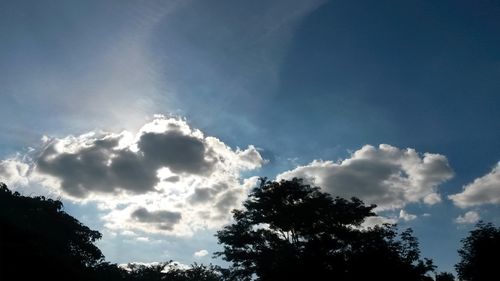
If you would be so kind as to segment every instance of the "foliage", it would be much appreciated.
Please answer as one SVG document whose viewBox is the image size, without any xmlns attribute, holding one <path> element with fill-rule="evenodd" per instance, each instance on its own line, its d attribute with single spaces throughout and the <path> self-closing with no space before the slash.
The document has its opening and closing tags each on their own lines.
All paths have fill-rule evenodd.
<svg viewBox="0 0 500 281">
<path fill-rule="evenodd" d="M 500 272 L 498 268 L 499 263 L 498 254 L 500 251 L 500 228 L 496 228 L 493 224 L 487 223 L 479 222 L 473 230 L 469 234 L 469 236 L 461 240 L 463 246 L 458 251 L 461 258 L 461 261 L 455 266 L 460 280 L 469 281 L 500 280 Z"/>
<path fill-rule="evenodd" d="M 77 220 L 63 211 L 63 205 L 60 201 L 39 197 L 25 197 L 16 192 L 10 191 L 5 184 L 0 183 L 0 280 L 91 280 L 114 281 L 151 281 L 155 280 L 172 281 L 211 281 L 222 280 L 226 271 L 216 266 L 194 264 L 188 268 L 180 268 L 177 263 L 169 262 L 149 265 L 129 264 L 126 268 L 104 261 L 104 256 L 94 244 L 96 240 L 101 238 L 101 234 L 83 225 Z"/>
<path fill-rule="evenodd" d="M 134 264 L 128 264 L 127 267 L 125 279 L 127 280 L 148 281 L 158 280 L 175 281 L 217 281 L 221 280 L 220 268 L 212 265 L 202 265 L 195 263 L 188 268 L 183 268 L 177 263 L 171 261 L 152 265 Z"/>
<path fill-rule="evenodd" d="M 436 274 L 436 276 L 435 281 L 453 281 L 455 280 L 454 275 L 448 272 L 443 272 Z"/>
<path fill-rule="evenodd" d="M 289 181 L 273 182 L 263 179 L 259 187 L 255 188 L 244 203 L 244 210 L 234 210 L 234 223 L 225 227 L 216 234 L 224 250 L 217 254 L 233 264 L 231 268 L 225 269 L 212 265 L 193 264 L 189 267 L 182 267 L 172 261 L 147 265 L 135 263 L 123 266 L 106 262 L 101 252 L 93 243 L 102 236 L 99 232 L 90 229 L 66 213 L 60 201 L 39 197 L 25 197 L 16 192 L 11 192 L 4 184 L 0 184 L 0 280 L 82 280 L 117 281 L 195 281 L 238 280 L 343 280 L 407 280 L 412 281 L 433 280 L 425 275 L 434 268 L 431 260 L 421 260 L 417 241 L 410 228 L 400 233 L 393 224 L 364 229 L 361 225 L 366 217 L 373 216 L 374 205 L 366 206 L 357 198 L 345 199 L 331 196 L 296 179 Z M 446 281 L 449 276 L 437 275 L 436 280 Z"/>
<path fill-rule="evenodd" d="M 234 223 L 217 232 L 219 243 L 223 245 L 223 251 L 216 254 L 233 263 L 232 270 L 234 280 L 251 280 L 254 276 L 261 280 L 363 280 L 367 279 L 382 280 L 427 280 L 426 273 L 435 268 L 430 260 L 420 260 L 417 240 L 409 229 L 398 236 L 395 227 L 390 225 L 366 229 L 360 227 L 365 218 L 373 215 L 374 205 L 368 206 L 355 197 L 348 200 L 338 197 L 334 198 L 315 187 L 309 186 L 299 179 L 275 182 L 262 179 L 260 185 L 253 190 L 244 204 L 244 210 L 233 210 Z"/>
<path fill-rule="evenodd" d="M 6 275 L 15 274 L 21 279 L 35 275 L 39 278 L 44 276 L 52 280 L 56 278 L 77 280 L 73 276 L 78 276 L 83 279 L 88 273 L 87 269 L 97 264 L 103 260 L 103 256 L 101 252 L 93 243 L 101 237 L 100 233 L 90 229 L 63 211 L 63 204 L 57 200 L 47 199 L 42 196 L 34 197 L 25 197 L 16 192 L 11 192 L 4 184 L 0 183 L 0 227 L 1 231 L 0 244 L 0 250 L 2 258 L 0 272 Z M 57 272 L 57 276 L 53 275 Z"/>
</svg>

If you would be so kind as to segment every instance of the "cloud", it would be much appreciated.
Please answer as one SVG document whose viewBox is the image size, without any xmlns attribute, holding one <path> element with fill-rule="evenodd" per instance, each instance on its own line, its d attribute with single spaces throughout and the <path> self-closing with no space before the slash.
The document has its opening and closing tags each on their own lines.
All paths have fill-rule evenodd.
<svg viewBox="0 0 500 281">
<path fill-rule="evenodd" d="M 480 217 L 478 213 L 474 211 L 468 211 L 462 216 L 458 216 L 455 220 L 456 223 L 461 224 L 472 224 L 478 222 L 480 219 Z"/>
<path fill-rule="evenodd" d="M 448 196 L 457 206 L 463 208 L 485 204 L 500 204 L 500 164 L 497 164 L 489 173 L 481 177 L 476 179 L 471 183 L 464 186 L 462 192 L 452 195 Z"/>
<path fill-rule="evenodd" d="M 445 156 L 438 154 L 425 153 L 421 154 L 410 148 L 402 149 L 385 144 L 381 144 L 378 148 L 367 144 L 353 153 L 350 158 L 339 162 L 316 160 L 307 165 L 298 167 L 278 175 L 277 179 L 289 179 L 294 177 L 303 178 L 333 195 L 348 198 L 355 196 L 370 204 L 377 204 L 377 211 L 392 210 L 403 207 L 409 203 L 420 202 L 431 205 L 440 202 L 441 198 L 437 191 L 439 185 L 453 177 L 453 172 Z"/>
<path fill-rule="evenodd" d="M 139 208 L 131 214 L 131 217 L 141 223 L 151 223 L 155 224 L 157 228 L 165 230 L 172 230 L 174 225 L 180 222 L 182 215 L 180 212 L 173 212 L 164 210 L 156 211 L 149 211 L 145 208 Z"/>
<path fill-rule="evenodd" d="M 118 233 L 127 232 L 142 233 L 167 233 L 177 235 L 188 235 L 201 228 L 215 228 L 226 222 L 231 216 L 230 210 L 240 206 L 248 191 L 255 183 L 255 178 L 244 179 L 239 175 L 244 171 L 250 171 L 258 168 L 266 162 L 254 146 L 249 146 L 245 149 L 233 149 L 217 138 L 205 135 L 199 130 L 192 128 L 184 120 L 157 115 L 152 121 L 145 124 L 136 132 L 124 131 L 120 133 L 100 132 L 91 132 L 78 136 L 70 136 L 59 138 L 44 137 L 42 146 L 32 153 L 31 160 L 17 163 L 5 161 L 0 165 L 0 175 L 9 173 L 9 178 L 13 178 L 13 172 L 22 173 L 31 183 L 41 185 L 75 202 L 96 202 L 102 214 L 102 218 L 106 227 Z"/>
<path fill-rule="evenodd" d="M 370 228 L 378 225 L 389 224 L 393 224 L 397 223 L 398 220 L 396 218 L 392 218 L 380 216 L 370 216 L 372 217 L 367 217 L 363 223 L 362 222 L 361 228 Z"/>
<path fill-rule="evenodd" d="M 30 168 L 28 164 L 19 159 L 15 158 L 12 158 L 0 161 L 0 182 L 4 182 L 6 184 L 10 187 L 21 185 L 28 185 L 28 180 L 27 175 Z"/>
<path fill-rule="evenodd" d="M 193 256 L 197 258 L 200 258 L 205 256 L 208 255 L 208 251 L 204 249 L 202 250 L 200 250 L 194 253 Z"/>
<path fill-rule="evenodd" d="M 192 130 L 186 122 L 178 119 L 160 117 L 143 126 L 137 134 L 133 135 L 129 132 L 124 132 L 120 134 L 104 133 L 97 134 L 93 132 L 76 137 L 71 136 L 59 139 L 48 139 L 41 152 L 35 160 L 36 170 L 39 174 L 56 178 L 59 182 L 61 189 L 69 195 L 78 198 L 84 198 L 93 193 L 117 193 L 124 192 L 140 194 L 157 191 L 155 187 L 161 182 L 178 182 L 180 177 L 193 176 L 201 176 L 208 177 L 217 173 L 216 169 L 237 171 L 258 168 L 264 161 L 253 145 L 243 151 L 238 149 L 234 151 L 219 140 L 212 137 L 206 137 L 198 130 Z"/>
<path fill-rule="evenodd" d="M 35 160 L 37 172 L 41 175 L 51 176 L 59 181 L 59 188 L 72 197 L 85 198 L 91 193 L 116 193 L 121 190 L 133 193 L 144 193 L 153 190 L 158 180 L 156 174 L 159 167 L 149 164 L 147 159 L 139 153 L 134 152 L 128 148 L 117 149 L 121 136 L 107 135 L 96 137 L 93 133 L 75 138 L 71 137 L 50 140 L 43 149 L 41 153 Z"/>
<path fill-rule="evenodd" d="M 372 227 L 379 225 L 388 224 L 396 224 L 397 222 L 402 220 L 407 222 L 416 219 L 417 217 L 416 215 L 408 213 L 404 210 L 400 210 L 399 215 L 395 214 L 394 214 L 387 216 L 375 216 L 367 217 L 363 223 L 362 222 L 361 228 L 365 228 L 364 229 Z"/>
<path fill-rule="evenodd" d="M 190 135 L 186 135 L 177 130 L 171 130 L 161 133 L 145 133 L 141 135 L 138 144 L 139 149 L 144 157 L 143 161 L 154 167 L 168 167 L 174 173 L 206 174 L 211 172 L 217 159 L 214 158 L 213 152 L 204 144 L 203 139 Z"/>
<path fill-rule="evenodd" d="M 401 210 L 400 209 L 399 218 L 400 219 L 401 219 L 405 221 L 410 221 L 416 219 L 417 217 L 416 215 L 405 212 L 407 211 Z"/>
</svg>

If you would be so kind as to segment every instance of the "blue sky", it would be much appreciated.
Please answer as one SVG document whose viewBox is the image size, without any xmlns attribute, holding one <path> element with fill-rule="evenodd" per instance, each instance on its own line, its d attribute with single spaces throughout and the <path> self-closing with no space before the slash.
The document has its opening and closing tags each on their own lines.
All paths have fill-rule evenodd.
<svg viewBox="0 0 500 281">
<path fill-rule="evenodd" d="M 500 119 L 500 4 L 495 1 L 282 1 L 217 1 L 1 1 L 0 6 L 0 143 L 0 178 L 27 194 L 36 193 L 62 196 L 69 213 L 105 234 L 100 245 L 108 259 L 115 262 L 173 260 L 211 262 L 210 256 L 192 256 L 199 250 L 216 251 L 215 229 L 228 222 L 229 208 L 238 206 L 256 176 L 279 177 L 306 175 L 330 192 L 356 196 L 382 204 L 379 215 L 413 228 L 421 243 L 423 255 L 434 259 L 440 270 L 452 270 L 459 242 L 478 218 L 500 224 L 500 131 L 498 126 Z M 142 189 L 118 180 L 125 166 Z M 98 166 L 93 160 L 108 157 L 121 160 L 122 166 Z M 212 210 L 204 221 L 197 217 L 202 208 Z M 120 148 L 110 149 L 101 143 L 116 140 Z M 177 155 L 171 145 L 178 145 L 190 153 Z M 104 175 L 95 171 L 95 167 L 112 167 Z M 82 171 L 89 177 L 79 180 L 69 180 Z M 163 166 L 170 169 L 161 175 L 150 174 Z M 163 195 L 156 201 L 148 197 L 161 189 Z M 135 158 L 134 150 L 146 153 L 143 158 Z M 356 177 L 363 174 L 373 187 Z M 159 156 L 147 151 L 161 149 Z M 79 155 L 69 162 L 67 155 Z M 134 212 L 145 207 L 147 212 Z"/>
</svg>

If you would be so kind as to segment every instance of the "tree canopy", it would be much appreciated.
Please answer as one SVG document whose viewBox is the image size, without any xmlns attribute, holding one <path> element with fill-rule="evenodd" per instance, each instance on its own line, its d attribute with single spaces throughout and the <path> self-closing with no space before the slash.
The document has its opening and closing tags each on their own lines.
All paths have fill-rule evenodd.
<svg viewBox="0 0 500 281">
<path fill-rule="evenodd" d="M 49 199 L 41 196 L 29 197 L 10 191 L 5 184 L 0 183 L 0 280 L 84 280 L 121 281 L 151 281 L 155 280 L 172 281 L 209 281 L 222 280 L 227 272 L 217 266 L 193 264 L 188 268 L 183 268 L 173 261 L 148 265 L 130 264 L 125 268 L 105 261 L 102 253 L 94 243 L 102 237 L 98 231 L 92 230 L 65 212 L 61 201 Z"/>
<path fill-rule="evenodd" d="M 498 256 L 500 252 L 500 229 L 489 223 L 479 222 L 474 229 L 470 231 L 469 236 L 461 240 L 463 246 L 458 250 L 461 260 L 455 267 L 460 280 L 471 281 L 500 280 L 500 271 L 498 267 L 500 264 Z"/>
<path fill-rule="evenodd" d="M 260 185 L 253 190 L 243 205 L 245 209 L 233 211 L 234 223 L 217 232 L 219 243 L 223 245 L 223 250 L 217 254 L 233 264 L 232 271 L 236 280 L 251 280 L 254 276 L 261 280 L 369 280 L 428 280 L 426 273 L 435 268 L 429 259 L 421 260 L 417 240 L 412 234 L 412 230 L 407 230 L 398 235 L 394 226 L 389 225 L 365 229 L 360 226 L 366 217 L 373 216 L 374 205 L 366 206 L 358 198 L 344 199 L 339 197 L 333 198 L 328 194 L 321 192 L 319 188 L 305 184 L 301 179 L 283 180 L 278 182 L 262 179 Z"/>
<path fill-rule="evenodd" d="M 448 272 L 442 272 L 437 274 L 436 273 L 435 281 L 453 281 L 455 280 L 454 275 Z"/>
<path fill-rule="evenodd" d="M 427 275 L 436 268 L 430 259 L 421 259 L 418 242 L 410 228 L 399 232 L 395 225 L 388 224 L 372 227 L 364 227 L 363 223 L 366 218 L 374 215 L 374 205 L 367 206 L 358 198 L 344 199 L 321 192 L 320 188 L 307 185 L 300 179 L 273 181 L 262 179 L 260 185 L 252 190 L 242 209 L 233 211 L 234 222 L 226 226 L 215 234 L 224 249 L 216 254 L 233 265 L 227 269 L 212 265 L 194 264 L 187 268 L 172 261 L 147 265 L 134 263 L 124 266 L 106 262 L 103 255 L 94 243 L 102 237 L 100 233 L 87 227 L 65 212 L 62 202 L 40 196 L 27 197 L 11 191 L 0 182 L 0 280 L 46 279 L 51 280 L 161 281 L 272 280 L 334 280 L 345 281 L 372 280 L 401 280 L 416 281 L 433 280 Z M 480 222 L 462 242 L 462 248 L 458 251 L 462 259 L 456 266 L 460 280 L 469 281 L 495 280 L 500 278 L 495 267 L 497 263 L 496 254 L 500 249 L 500 228 Z M 448 281 L 455 279 L 451 273 L 437 273 L 434 280 Z"/>
<path fill-rule="evenodd" d="M 56 278 L 70 280 L 77 280 L 84 277 L 88 272 L 86 269 L 96 265 L 103 260 L 104 256 L 94 243 L 97 239 L 101 238 L 101 234 L 97 231 L 92 230 L 82 224 L 63 210 L 63 204 L 57 200 L 47 199 L 43 197 L 25 197 L 16 192 L 10 191 L 5 184 L 0 183 L 0 250 L 1 254 L 0 273 L 11 276 L 28 277 L 32 274 L 39 278 L 46 277 L 52 280 Z"/>
</svg>

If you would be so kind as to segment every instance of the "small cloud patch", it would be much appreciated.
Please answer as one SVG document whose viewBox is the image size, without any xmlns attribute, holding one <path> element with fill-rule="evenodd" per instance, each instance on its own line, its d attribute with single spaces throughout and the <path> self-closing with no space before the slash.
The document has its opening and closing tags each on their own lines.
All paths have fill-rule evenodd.
<svg viewBox="0 0 500 281">
<path fill-rule="evenodd" d="M 207 255 L 208 255 L 208 251 L 204 249 L 202 250 L 200 250 L 194 253 L 193 256 L 197 258 L 201 258 Z"/>
<path fill-rule="evenodd" d="M 458 216 L 455 220 L 456 223 L 461 224 L 473 224 L 479 221 L 480 219 L 480 217 L 478 213 L 474 211 L 469 211 L 464 214 L 465 215 Z"/>
</svg>

